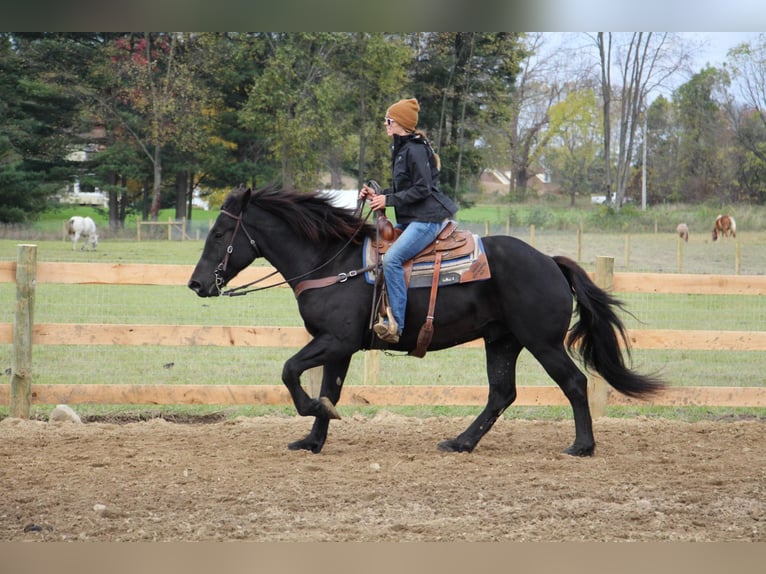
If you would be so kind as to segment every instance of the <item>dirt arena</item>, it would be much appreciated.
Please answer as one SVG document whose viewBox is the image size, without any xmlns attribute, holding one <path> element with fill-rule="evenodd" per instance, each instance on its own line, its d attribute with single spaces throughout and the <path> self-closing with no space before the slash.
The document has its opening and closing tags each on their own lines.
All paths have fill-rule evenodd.
<svg viewBox="0 0 766 574">
<path fill-rule="evenodd" d="M 572 421 L 499 421 L 473 454 L 445 454 L 436 449 L 437 442 L 463 431 L 470 419 L 454 417 L 410 418 L 383 412 L 370 419 L 357 415 L 333 423 L 322 455 L 287 450 L 287 443 L 306 434 L 312 421 L 298 417 L 254 417 L 203 424 L 182 424 L 159 419 L 130 423 L 52 423 L 5 418 L 0 423 L 0 541 L 583 541 L 766 541 L 766 420 L 689 423 L 649 419 L 602 419 L 595 421 L 596 456 L 580 460 L 560 453 L 573 439 Z"/>
</svg>

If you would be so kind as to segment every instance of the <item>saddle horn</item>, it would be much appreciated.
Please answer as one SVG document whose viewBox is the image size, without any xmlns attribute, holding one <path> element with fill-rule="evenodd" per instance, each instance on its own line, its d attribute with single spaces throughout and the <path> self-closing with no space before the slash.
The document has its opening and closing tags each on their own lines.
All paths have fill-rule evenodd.
<svg viewBox="0 0 766 574">
<path fill-rule="evenodd" d="M 395 230 L 393 225 L 386 216 L 384 209 L 374 213 L 375 222 L 378 238 L 389 242 L 395 240 Z M 376 194 L 381 194 L 382 189 L 379 183 L 373 179 L 369 179 L 366 183 L 368 187 L 372 188 Z"/>
</svg>

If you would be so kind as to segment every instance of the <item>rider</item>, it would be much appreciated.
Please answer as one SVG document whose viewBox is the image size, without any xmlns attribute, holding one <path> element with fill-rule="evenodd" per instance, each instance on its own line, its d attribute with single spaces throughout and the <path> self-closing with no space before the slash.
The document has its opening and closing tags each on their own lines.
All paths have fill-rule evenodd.
<svg viewBox="0 0 766 574">
<path fill-rule="evenodd" d="M 422 132 L 416 131 L 420 107 L 416 98 L 400 100 L 389 107 L 384 118 L 387 135 L 393 138 L 391 150 L 392 187 L 382 190 L 377 195 L 371 187 L 364 185 L 360 191 L 359 198 L 369 199 L 371 210 L 385 210 L 386 206 L 394 206 L 397 227 L 403 231 L 384 255 L 382 261 L 384 277 L 393 321 L 383 320 L 372 327 L 377 336 L 387 343 L 397 343 L 404 329 L 407 298 L 407 290 L 403 265 L 434 241 L 448 220 L 454 216 L 458 209 L 454 202 L 441 192 L 438 186 L 439 158 Z"/>
</svg>

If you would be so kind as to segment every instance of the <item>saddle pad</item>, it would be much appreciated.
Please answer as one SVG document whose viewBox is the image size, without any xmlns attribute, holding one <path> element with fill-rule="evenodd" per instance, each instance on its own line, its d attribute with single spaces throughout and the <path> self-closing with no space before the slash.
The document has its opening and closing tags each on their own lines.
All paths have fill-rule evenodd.
<svg viewBox="0 0 766 574">
<path fill-rule="evenodd" d="M 485 280 L 491 278 L 481 237 L 473 233 L 474 249 L 471 254 L 452 258 L 444 258 L 441 264 L 438 286 L 462 283 L 479 280 Z M 413 265 L 409 280 L 409 288 L 431 287 L 434 268 L 433 262 L 422 262 Z M 364 244 L 363 255 L 365 268 L 375 260 L 375 246 L 373 240 L 366 238 Z M 376 270 L 372 270 L 365 273 L 365 280 L 370 284 L 375 284 Z"/>
</svg>

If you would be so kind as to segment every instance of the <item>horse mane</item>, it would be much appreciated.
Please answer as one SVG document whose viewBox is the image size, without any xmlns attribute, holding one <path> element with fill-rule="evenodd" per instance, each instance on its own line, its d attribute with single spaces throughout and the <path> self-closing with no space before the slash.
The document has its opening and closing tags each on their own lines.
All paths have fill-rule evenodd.
<svg viewBox="0 0 766 574">
<path fill-rule="evenodd" d="M 292 189 L 284 189 L 274 183 L 252 191 L 250 202 L 288 223 L 295 232 L 311 242 L 320 243 L 334 240 L 347 241 L 353 238 L 358 239 L 374 235 L 374 227 L 366 222 L 350 210 L 337 207 L 331 204 L 329 199 L 318 192 L 304 192 Z"/>
</svg>

